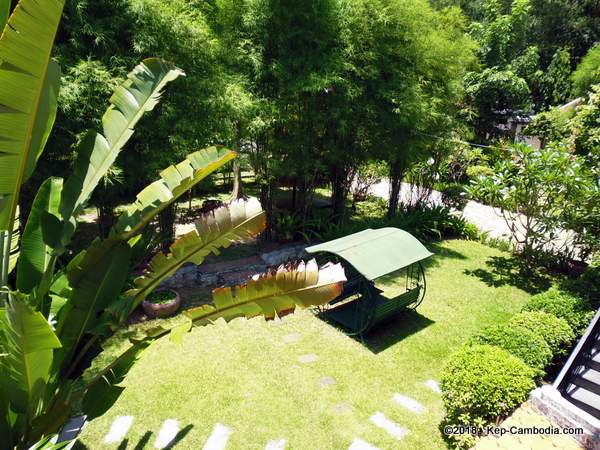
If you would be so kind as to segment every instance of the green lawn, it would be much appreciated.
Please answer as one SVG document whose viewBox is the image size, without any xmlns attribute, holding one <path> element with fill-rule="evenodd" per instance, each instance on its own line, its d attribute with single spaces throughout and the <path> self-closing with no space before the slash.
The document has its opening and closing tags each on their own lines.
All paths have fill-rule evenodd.
<svg viewBox="0 0 600 450">
<path fill-rule="evenodd" d="M 154 344 L 132 370 L 126 380 L 127 389 L 108 413 L 88 424 L 81 436 L 82 448 L 151 448 L 165 419 L 176 419 L 182 429 L 174 448 L 201 449 L 218 422 L 232 429 L 226 449 L 263 449 L 269 440 L 287 439 L 287 449 L 347 449 L 356 437 L 382 449 L 433 449 L 446 447 L 437 427 L 443 414 L 440 396 L 423 385 L 424 380 L 439 378 L 445 359 L 475 331 L 487 325 L 503 321 L 518 310 L 528 297 L 525 292 L 508 284 L 491 282 L 480 273 L 493 270 L 488 266 L 489 258 L 503 256 L 501 252 L 475 242 L 449 241 L 434 248 L 436 254 L 429 264 L 427 297 L 416 313 L 406 314 L 376 330 L 364 345 L 306 311 L 272 322 L 256 319 L 193 329 L 180 345 L 164 339 Z M 116 416 L 133 416 L 134 420 L 125 441 L 108 446 L 102 442 Z M 377 411 L 411 431 L 398 442 L 368 420 Z M 394 392 L 410 396 L 425 405 L 427 411 L 419 416 L 392 402 Z M 336 384 L 325 387 L 319 386 L 320 377 L 334 377 Z M 319 358 L 311 363 L 299 363 L 298 356 L 312 354 Z M 287 342 L 291 334 L 299 334 L 297 342 Z"/>
</svg>

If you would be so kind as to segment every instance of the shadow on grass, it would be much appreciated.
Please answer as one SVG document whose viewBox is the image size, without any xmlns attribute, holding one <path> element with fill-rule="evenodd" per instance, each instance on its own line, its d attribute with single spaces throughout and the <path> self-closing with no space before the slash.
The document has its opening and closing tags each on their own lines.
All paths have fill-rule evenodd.
<svg viewBox="0 0 600 450">
<path fill-rule="evenodd" d="M 433 255 L 422 262 L 425 268 L 429 268 L 436 267 L 440 265 L 441 260 L 446 259 L 466 260 L 468 257 L 459 252 L 445 247 L 439 243 L 433 242 L 429 242 L 425 245 L 429 251 L 433 253 Z"/>
<path fill-rule="evenodd" d="M 487 269 L 464 270 L 464 274 L 476 277 L 491 287 L 501 287 L 507 285 L 511 285 L 531 294 L 536 294 L 544 291 L 550 288 L 552 284 L 552 278 L 548 275 L 535 271 L 529 274 L 524 273 L 523 267 L 521 262 L 515 258 L 510 258 L 499 256 L 490 257 L 486 262 Z"/>
<path fill-rule="evenodd" d="M 169 443 L 162 449 L 174 449 L 180 441 L 190 432 L 193 427 L 192 423 L 181 429 Z M 151 431 L 146 431 L 144 434 L 132 448 L 135 450 L 142 450 L 146 448 L 154 448 L 148 446 L 150 440 L 153 434 Z M 129 440 L 126 438 L 121 441 L 116 450 L 126 450 L 129 446 Z M 77 441 L 73 448 L 76 450 L 91 450 L 91 448 L 78 441 Z"/>
<path fill-rule="evenodd" d="M 376 355 L 400 342 L 407 337 L 417 333 L 435 322 L 413 310 L 405 310 L 382 322 L 376 325 L 363 337 L 355 335 L 347 337 L 354 339 L 363 345 Z M 345 334 L 348 330 L 336 322 L 327 317 L 325 314 L 317 314 L 317 317 L 341 332 Z"/>
<path fill-rule="evenodd" d="M 419 332 L 431 325 L 435 322 L 413 310 L 406 310 L 377 325 L 362 339 L 362 343 L 372 352 L 377 354 L 393 346 L 408 337 Z M 360 341 L 360 338 L 355 338 Z"/>
</svg>

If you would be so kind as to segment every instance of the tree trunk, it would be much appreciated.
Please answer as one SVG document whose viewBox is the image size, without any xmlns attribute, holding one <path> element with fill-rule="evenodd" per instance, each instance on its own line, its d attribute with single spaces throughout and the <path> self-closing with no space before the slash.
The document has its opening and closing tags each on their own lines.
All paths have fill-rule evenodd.
<svg viewBox="0 0 600 450">
<path fill-rule="evenodd" d="M 160 212 L 158 216 L 160 231 L 161 248 L 163 252 L 168 252 L 170 247 L 174 241 L 175 237 L 176 208 L 175 204 L 171 204 Z"/>
<path fill-rule="evenodd" d="M 244 189 L 243 189 L 241 173 L 241 168 L 237 157 L 233 162 L 233 187 L 231 199 L 238 199 L 245 198 Z"/>
<path fill-rule="evenodd" d="M 387 216 L 389 220 L 394 217 L 397 213 L 399 204 L 401 186 L 405 169 L 403 165 L 400 160 L 394 160 L 390 165 L 390 174 L 389 178 L 390 182 L 390 193 Z"/>
<path fill-rule="evenodd" d="M 345 168 L 338 166 L 334 167 L 334 176 L 332 182 L 332 204 L 334 217 L 334 221 L 338 224 L 345 222 L 346 203 L 347 191 L 348 193 L 349 180 L 347 180 L 348 172 Z"/>
<path fill-rule="evenodd" d="M 116 221 L 116 215 L 113 206 L 109 204 L 99 203 L 97 207 L 98 217 L 98 224 L 100 237 L 104 239 L 108 236 L 110 231 L 112 227 Z"/>
<path fill-rule="evenodd" d="M 261 205 L 266 214 L 267 218 L 266 223 L 267 223 L 266 228 L 262 236 L 263 241 L 267 241 L 271 240 L 272 236 L 273 209 L 273 204 L 272 191 L 273 189 L 272 182 L 267 183 L 262 183 L 260 190 L 260 199 Z"/>
</svg>

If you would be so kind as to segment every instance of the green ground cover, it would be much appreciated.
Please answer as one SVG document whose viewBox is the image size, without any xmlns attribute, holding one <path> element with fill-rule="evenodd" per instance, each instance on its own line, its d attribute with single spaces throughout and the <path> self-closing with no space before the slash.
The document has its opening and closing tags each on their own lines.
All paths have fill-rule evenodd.
<svg viewBox="0 0 600 450">
<path fill-rule="evenodd" d="M 127 388 L 109 412 L 88 424 L 81 437 L 80 448 L 151 448 L 165 419 L 176 419 L 182 429 L 174 448 L 202 448 L 217 422 L 233 430 L 226 449 L 263 449 L 269 440 L 285 438 L 289 449 L 347 449 L 356 437 L 382 449 L 436 449 L 445 447 L 438 425 L 443 414 L 441 398 L 422 383 L 429 379 L 438 380 L 445 360 L 476 331 L 486 326 L 505 321 L 521 307 L 530 295 L 509 283 L 492 283 L 481 273 L 494 272 L 490 262 L 509 255 L 475 242 L 454 240 L 432 247 L 436 254 L 427 267 L 428 294 L 418 311 L 404 314 L 374 331 L 363 345 L 307 311 L 286 317 L 282 321 L 244 320 L 195 329 L 179 344 L 163 339 L 154 344 L 132 370 L 125 381 Z M 126 415 L 135 417 L 124 442 L 105 445 L 103 440 L 115 418 Z M 368 420 L 377 411 L 411 431 L 401 441 L 397 441 Z M 391 401 L 395 393 L 411 396 L 426 407 L 424 414 L 416 414 Z M 318 356 L 315 362 L 301 363 L 297 358 L 308 354 Z M 335 384 L 321 387 L 322 377 L 333 377 Z"/>
</svg>

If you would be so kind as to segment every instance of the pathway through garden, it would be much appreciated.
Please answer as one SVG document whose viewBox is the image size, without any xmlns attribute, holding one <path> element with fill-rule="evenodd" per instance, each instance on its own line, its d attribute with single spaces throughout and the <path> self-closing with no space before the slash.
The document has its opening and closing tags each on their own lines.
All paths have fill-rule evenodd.
<svg viewBox="0 0 600 450">
<path fill-rule="evenodd" d="M 463 212 L 463 216 L 466 221 L 473 224 L 482 232 L 488 233 L 489 238 L 505 240 L 510 240 L 511 234 L 510 228 L 502 216 L 500 208 L 496 208 L 471 200 L 466 206 Z M 400 201 L 409 204 L 421 195 L 420 188 L 408 183 L 402 183 L 400 195 Z M 389 181 L 383 180 L 373 186 L 370 190 L 371 194 L 385 200 L 389 200 L 389 194 L 390 188 Z M 553 242 L 553 246 L 560 248 L 570 241 L 570 233 L 563 230 Z M 432 189 L 428 201 L 434 205 L 442 205 L 442 196 L 440 192 Z M 518 221 L 525 222 L 525 216 L 522 216 L 515 222 L 516 229 L 522 232 L 523 227 Z"/>
</svg>

